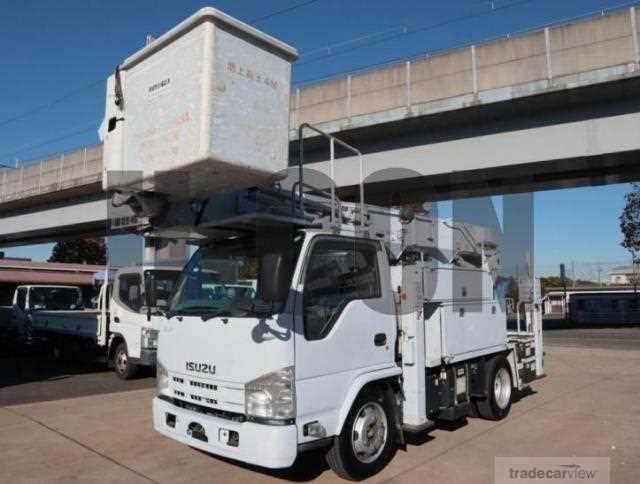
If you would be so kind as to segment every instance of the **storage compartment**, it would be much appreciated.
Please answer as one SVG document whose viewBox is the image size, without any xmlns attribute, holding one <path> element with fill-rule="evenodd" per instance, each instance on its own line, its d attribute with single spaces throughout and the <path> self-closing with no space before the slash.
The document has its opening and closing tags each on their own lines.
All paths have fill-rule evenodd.
<svg viewBox="0 0 640 484">
<path fill-rule="evenodd" d="M 494 278 L 497 274 L 494 270 L 498 266 L 500 254 L 495 231 L 480 226 L 440 219 L 433 249 L 429 253 L 430 257 L 423 269 L 423 284 L 425 329 L 426 367 L 439 366 L 442 359 L 450 363 L 500 351 L 506 349 L 506 322 L 505 309 L 494 290 Z"/>
<path fill-rule="evenodd" d="M 124 61 L 108 80 L 105 119 L 100 129 L 104 142 L 104 188 L 131 188 L 161 192 L 177 198 L 201 198 L 212 193 L 270 184 L 287 168 L 291 63 L 297 56 L 295 49 L 212 8 L 204 8 Z"/>
</svg>

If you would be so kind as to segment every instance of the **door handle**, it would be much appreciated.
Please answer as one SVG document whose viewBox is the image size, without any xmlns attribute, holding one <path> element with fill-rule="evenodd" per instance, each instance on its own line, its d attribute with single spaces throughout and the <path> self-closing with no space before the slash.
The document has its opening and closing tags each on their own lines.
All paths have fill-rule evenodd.
<svg viewBox="0 0 640 484">
<path fill-rule="evenodd" d="M 114 317 L 114 321 L 115 323 L 119 323 L 120 321 L 119 317 Z"/>
<path fill-rule="evenodd" d="M 387 340 L 387 336 L 383 333 L 379 333 L 374 336 L 374 342 L 375 346 L 382 346 L 386 345 Z"/>
</svg>

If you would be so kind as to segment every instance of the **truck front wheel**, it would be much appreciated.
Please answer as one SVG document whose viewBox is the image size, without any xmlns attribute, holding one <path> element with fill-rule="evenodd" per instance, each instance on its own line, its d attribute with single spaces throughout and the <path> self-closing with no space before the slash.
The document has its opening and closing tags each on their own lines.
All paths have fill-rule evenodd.
<svg viewBox="0 0 640 484">
<path fill-rule="evenodd" d="M 365 391 L 356 399 L 344 424 L 341 434 L 335 437 L 333 444 L 326 456 L 328 464 L 336 474 L 343 478 L 353 480 L 361 480 L 378 472 L 387 464 L 392 457 L 396 449 L 395 429 L 392 407 L 388 399 L 382 391 L 371 389 Z"/>
<path fill-rule="evenodd" d="M 113 362 L 116 375 L 123 380 L 127 380 L 133 378 L 137 373 L 137 365 L 131 362 L 128 354 L 127 347 L 125 342 L 119 342 L 113 354 Z"/>
</svg>

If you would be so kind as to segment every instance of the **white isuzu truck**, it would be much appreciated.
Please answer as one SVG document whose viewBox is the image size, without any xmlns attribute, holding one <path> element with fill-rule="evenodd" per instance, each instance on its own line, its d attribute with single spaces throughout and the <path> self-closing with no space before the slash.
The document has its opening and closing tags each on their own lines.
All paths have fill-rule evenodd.
<svg viewBox="0 0 640 484">
<path fill-rule="evenodd" d="M 22 333 L 33 339 L 44 340 L 52 345 L 55 357 L 79 353 L 95 356 L 112 364 L 118 377 L 128 379 L 134 377 L 141 366 L 155 366 L 160 310 L 167 308 L 168 299 L 181 268 L 177 267 L 144 265 L 119 269 L 115 274 L 113 282 L 106 282 L 100 287 L 96 309 L 85 308 L 80 288 L 72 286 L 18 286 L 14 296 L 14 314 Z"/>
<path fill-rule="evenodd" d="M 300 127 L 300 175 L 294 183 L 286 187 L 291 63 L 296 57 L 296 50 L 214 9 L 203 9 L 125 60 L 107 82 L 106 117 L 100 132 L 104 140 L 105 188 L 118 191 L 118 203 L 127 203 L 136 212 L 139 232 L 153 238 L 183 238 L 200 246 L 181 274 L 160 327 L 157 367 L 158 396 L 153 400 L 154 427 L 161 434 L 207 452 L 268 468 L 289 467 L 301 452 L 325 446 L 329 464 L 341 477 L 359 479 L 379 471 L 404 441 L 404 432 L 426 430 L 439 420 L 456 420 L 472 414 L 497 421 L 508 415 L 513 394 L 543 374 L 540 316 L 534 300 L 523 308 L 524 326 L 508 333 L 504 300 L 499 297 L 499 245 L 496 234 L 485 228 L 415 213 L 409 209 L 366 206 L 361 174 L 359 203 L 341 203 L 333 186 L 310 187 L 303 181 L 303 126 L 330 140 L 332 158 L 335 144 L 359 152 L 308 124 Z M 240 286 L 252 289 L 227 293 L 220 288 Z"/>
<path fill-rule="evenodd" d="M 279 215 L 260 212 L 231 213 L 214 221 L 203 219 L 202 233 L 222 232 L 197 251 L 181 275 L 160 332 L 158 360 L 158 396 L 153 402 L 154 426 L 162 434 L 208 452 L 270 468 L 289 467 L 301 451 L 326 446 L 328 463 L 340 476 L 359 479 L 382 469 L 403 439 L 403 431 L 427 430 L 436 420 L 456 420 L 470 415 L 498 421 L 508 415 L 513 393 L 543 374 L 539 311 L 527 318 L 526 330 L 508 333 L 505 305 L 496 295 L 498 249 L 494 234 L 484 228 L 422 216 L 407 217 L 399 210 L 368 207 L 361 223 L 358 206 L 341 203 L 340 223 L 329 221 L 330 208 L 307 199 L 305 214 L 286 221 Z M 212 300 L 207 290 L 214 273 L 218 283 L 234 284 L 216 268 L 235 262 L 246 277 L 253 276 L 258 284 L 254 297 Z M 242 194 L 237 206 L 251 195 Z"/>
</svg>

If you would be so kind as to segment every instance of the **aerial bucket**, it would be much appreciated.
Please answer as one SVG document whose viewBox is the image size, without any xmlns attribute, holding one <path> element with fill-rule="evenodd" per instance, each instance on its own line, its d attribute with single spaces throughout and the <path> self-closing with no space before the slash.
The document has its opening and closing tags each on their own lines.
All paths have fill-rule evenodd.
<svg viewBox="0 0 640 484">
<path fill-rule="evenodd" d="M 108 79 L 105 116 L 100 132 L 104 142 L 104 165 L 103 188 L 158 192 L 180 199 L 204 198 L 209 194 L 271 184 L 287 168 L 291 64 L 298 57 L 295 49 L 213 8 L 204 8 L 125 60 Z"/>
</svg>

